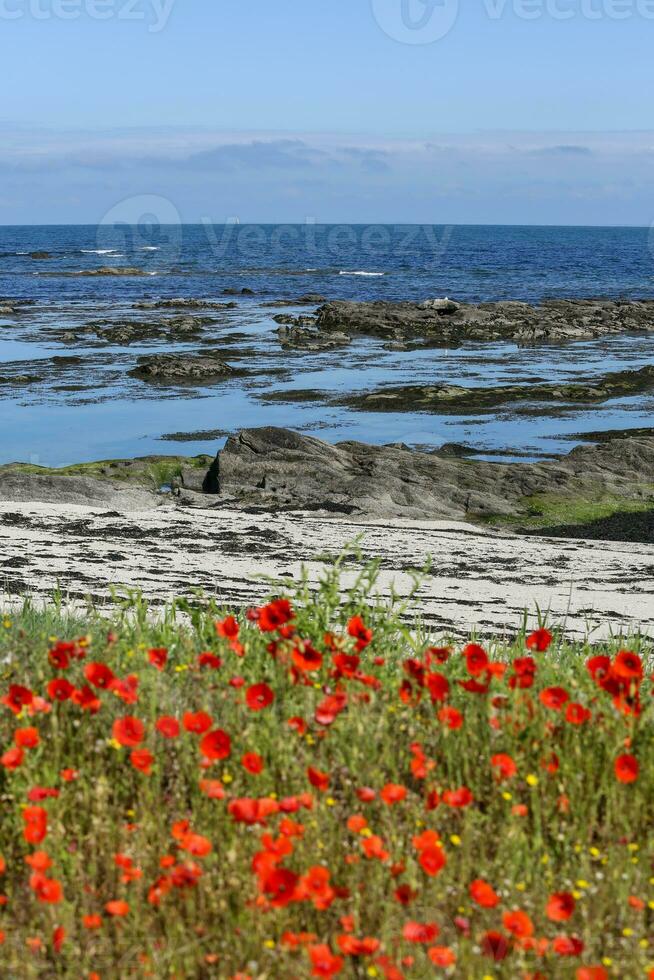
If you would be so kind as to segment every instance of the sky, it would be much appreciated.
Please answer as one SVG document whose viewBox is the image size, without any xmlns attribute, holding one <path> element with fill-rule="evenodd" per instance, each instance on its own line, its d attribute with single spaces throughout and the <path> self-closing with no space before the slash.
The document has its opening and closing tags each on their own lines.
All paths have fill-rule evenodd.
<svg viewBox="0 0 654 980">
<path fill-rule="evenodd" d="M 654 219 L 653 0 L 117 0 L 0 0 L 0 55 L 4 79 L 0 116 L 0 224 L 100 222 L 110 213 L 137 221 L 145 203 L 182 222 L 264 221 L 603 224 L 649 225 Z"/>
</svg>

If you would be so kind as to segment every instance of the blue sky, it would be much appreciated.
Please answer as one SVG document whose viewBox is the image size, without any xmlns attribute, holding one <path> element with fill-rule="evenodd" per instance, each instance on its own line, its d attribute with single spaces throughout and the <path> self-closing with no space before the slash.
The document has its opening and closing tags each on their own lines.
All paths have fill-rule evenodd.
<svg viewBox="0 0 654 980">
<path fill-rule="evenodd" d="M 0 223 L 95 222 L 118 203 L 147 194 L 165 197 L 185 221 L 240 219 L 244 221 L 390 221 L 649 224 L 654 218 L 654 123 L 652 119 L 654 0 L 458 0 L 342 0 L 0 0 L 0 47 L 5 95 L 0 113 Z"/>
</svg>

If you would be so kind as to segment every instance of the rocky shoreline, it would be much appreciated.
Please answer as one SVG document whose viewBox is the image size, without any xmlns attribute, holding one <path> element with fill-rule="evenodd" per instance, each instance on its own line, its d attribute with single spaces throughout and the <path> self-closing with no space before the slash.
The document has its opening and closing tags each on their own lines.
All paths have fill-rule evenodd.
<svg viewBox="0 0 654 980">
<path fill-rule="evenodd" d="M 446 447 L 430 452 L 413 450 L 404 445 L 376 446 L 355 442 L 329 443 L 282 428 L 267 427 L 239 431 L 214 457 L 159 457 L 83 465 L 58 472 L 20 465 L 0 466 L 0 501 L 69 503 L 134 510 L 173 503 L 184 508 L 209 510 L 229 508 L 247 513 L 311 512 L 350 518 L 427 520 L 446 519 L 540 534 L 585 536 L 654 542 L 654 437 L 631 437 L 577 447 L 564 456 L 536 463 L 504 463 L 469 458 Z M 171 492 L 161 494 L 162 484 Z"/>
<path fill-rule="evenodd" d="M 454 346 L 466 342 L 511 341 L 521 345 L 537 343 L 558 343 L 593 339 L 611 334 L 654 331 L 654 300 L 635 301 L 599 299 L 577 300 L 546 300 L 536 306 L 527 303 L 511 301 L 465 304 L 448 299 L 431 299 L 420 303 L 379 301 L 367 303 L 342 301 L 323 304 L 316 313 L 316 326 L 319 331 L 372 336 L 400 343 L 420 340 L 435 346 Z"/>
</svg>

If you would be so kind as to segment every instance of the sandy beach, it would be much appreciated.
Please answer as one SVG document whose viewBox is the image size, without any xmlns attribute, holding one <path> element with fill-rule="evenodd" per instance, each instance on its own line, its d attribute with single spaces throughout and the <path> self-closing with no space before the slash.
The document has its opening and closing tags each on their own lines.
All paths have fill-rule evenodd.
<svg viewBox="0 0 654 980">
<path fill-rule="evenodd" d="M 410 571 L 432 558 L 432 568 L 423 581 L 418 597 L 423 619 L 434 631 L 459 636 L 477 630 L 484 635 L 510 633 L 520 627 L 525 609 L 536 621 L 536 604 L 552 623 L 563 625 L 569 636 L 598 638 L 621 632 L 654 634 L 654 585 L 651 546 L 627 543 L 531 538 L 519 539 L 508 533 L 492 532 L 455 522 L 352 520 L 306 514 L 253 515 L 234 510 L 189 511 L 172 505 L 128 512 L 69 505 L 0 502 L 1 593 L 3 605 L 14 603 L 25 593 L 43 601 L 59 585 L 66 598 L 104 602 L 114 587 L 138 588 L 154 604 L 201 589 L 229 607 L 248 605 L 272 590 L 265 577 L 298 576 L 304 563 L 314 580 L 324 567 L 318 557 L 335 556 L 359 535 L 363 559 L 383 558 L 380 592 L 407 594 L 412 584 Z"/>
</svg>

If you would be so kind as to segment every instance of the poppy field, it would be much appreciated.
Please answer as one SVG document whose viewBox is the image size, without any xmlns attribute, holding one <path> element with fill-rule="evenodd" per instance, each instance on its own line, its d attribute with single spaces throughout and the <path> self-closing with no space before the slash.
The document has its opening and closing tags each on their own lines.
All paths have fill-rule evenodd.
<svg viewBox="0 0 654 980">
<path fill-rule="evenodd" d="M 305 581 L 277 592 L 269 602 L 234 616 L 208 602 L 181 602 L 152 614 L 137 595 L 112 610 L 75 616 L 59 609 L 0 612 L 0 976 L 10 978 L 209 978 L 291 980 L 307 978 L 571 978 L 654 977 L 654 731 L 652 650 L 645 638 L 574 644 L 542 625 L 501 640 L 437 643 L 404 606 L 375 599 L 375 565 L 345 589 L 338 562 L 314 592 Z"/>
</svg>

